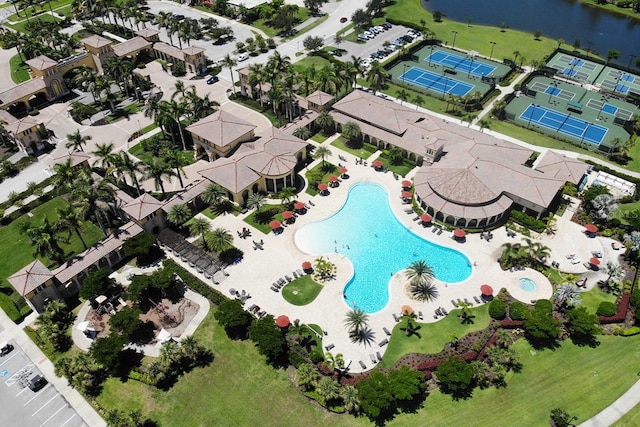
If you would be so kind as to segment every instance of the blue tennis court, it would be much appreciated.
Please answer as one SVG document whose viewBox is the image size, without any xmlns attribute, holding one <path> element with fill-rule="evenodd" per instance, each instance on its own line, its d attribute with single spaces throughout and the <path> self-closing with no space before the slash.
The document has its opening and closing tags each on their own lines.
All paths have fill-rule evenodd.
<svg viewBox="0 0 640 427">
<path fill-rule="evenodd" d="M 570 65 L 580 67 L 582 67 L 585 63 L 584 61 L 577 58 L 574 58 L 570 63 Z"/>
<path fill-rule="evenodd" d="M 627 82 L 632 83 L 635 81 L 635 76 L 630 74 L 626 74 L 625 72 L 620 78 L 620 80 Z"/>
<path fill-rule="evenodd" d="M 567 75 L 573 77 L 577 74 L 577 71 L 575 69 L 571 68 L 564 68 L 562 72 L 562 74 Z"/>
<path fill-rule="evenodd" d="M 449 78 L 443 75 L 434 73 L 429 71 L 414 67 L 413 67 L 399 77 L 402 82 L 409 82 L 438 93 L 445 94 L 445 93 L 460 96 L 464 96 L 471 92 L 474 88 L 474 85 Z"/>
<path fill-rule="evenodd" d="M 624 93 L 628 93 L 630 88 L 629 87 L 629 86 L 624 85 L 619 83 L 618 85 L 617 83 L 615 90 L 618 92 Z"/>
<path fill-rule="evenodd" d="M 618 109 L 616 106 L 606 103 L 602 106 L 601 111 L 608 114 L 614 115 L 617 113 Z"/>
<path fill-rule="evenodd" d="M 608 130 L 607 128 L 582 120 L 581 119 L 536 105 L 530 104 L 520 116 L 520 118 L 528 123 L 535 123 L 552 130 L 558 132 L 598 145 L 602 142 Z"/>
<path fill-rule="evenodd" d="M 559 88 L 551 86 L 549 86 L 545 89 L 545 93 L 554 96 L 556 96 L 562 92 L 563 91 Z"/>
<path fill-rule="evenodd" d="M 492 72 L 496 70 L 496 67 L 491 65 L 485 64 L 462 56 L 449 53 L 440 50 L 436 50 L 424 60 L 426 61 L 435 63 L 481 77 L 485 76 L 489 76 Z"/>
</svg>

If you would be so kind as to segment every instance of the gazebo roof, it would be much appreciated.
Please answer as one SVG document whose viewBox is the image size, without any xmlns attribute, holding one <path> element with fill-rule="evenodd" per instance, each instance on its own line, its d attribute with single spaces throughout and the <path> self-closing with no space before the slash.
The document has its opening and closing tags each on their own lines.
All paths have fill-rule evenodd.
<svg viewBox="0 0 640 427">
<path fill-rule="evenodd" d="M 53 277 L 53 273 L 39 260 L 35 260 L 8 278 L 9 283 L 19 292 L 21 296 L 24 296 Z"/>
</svg>

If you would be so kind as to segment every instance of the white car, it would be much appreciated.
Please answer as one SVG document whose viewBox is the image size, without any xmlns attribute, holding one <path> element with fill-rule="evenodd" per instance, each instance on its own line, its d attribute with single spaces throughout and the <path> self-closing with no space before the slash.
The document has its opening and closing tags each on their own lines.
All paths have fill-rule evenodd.
<svg viewBox="0 0 640 427">
<path fill-rule="evenodd" d="M 365 31 L 363 34 L 371 39 L 375 37 L 375 33 L 373 33 L 369 31 Z"/>
<path fill-rule="evenodd" d="M 366 41 L 370 39 L 370 37 L 368 37 L 363 33 L 361 34 L 359 34 L 357 38 L 362 41 Z"/>
<path fill-rule="evenodd" d="M 375 26 L 374 29 L 377 30 L 378 33 L 381 33 L 385 31 L 384 27 L 380 26 Z"/>
<path fill-rule="evenodd" d="M 242 53 L 237 57 L 237 61 L 240 62 L 247 60 L 249 57 L 250 56 L 246 53 Z"/>
</svg>

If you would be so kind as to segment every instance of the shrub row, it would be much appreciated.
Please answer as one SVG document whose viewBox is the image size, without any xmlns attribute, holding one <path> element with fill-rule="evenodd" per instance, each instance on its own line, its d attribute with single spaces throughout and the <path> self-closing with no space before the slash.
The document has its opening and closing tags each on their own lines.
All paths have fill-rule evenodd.
<svg viewBox="0 0 640 427">
<path fill-rule="evenodd" d="M 52 199 L 56 195 L 51 193 L 44 194 L 38 198 L 26 205 L 21 206 L 21 207 L 10 214 L 3 216 L 0 220 L 0 225 L 7 225 L 19 218 L 23 215 L 33 210 L 39 206 L 47 202 Z"/>
<path fill-rule="evenodd" d="M 506 319 L 501 321 L 500 320 L 500 325 L 504 328 L 509 329 L 513 329 L 521 327 L 524 325 L 524 322 L 520 320 L 510 320 Z"/>
<path fill-rule="evenodd" d="M 627 313 L 631 297 L 631 293 L 625 292 L 621 298 L 618 307 L 617 311 L 614 315 L 609 317 L 605 316 L 599 316 L 599 320 L 601 324 L 620 323 L 624 321 Z"/>
<path fill-rule="evenodd" d="M 539 233 L 543 232 L 545 230 L 546 226 L 544 221 L 537 219 L 523 212 L 519 211 L 512 210 L 510 214 L 510 218 L 515 222 L 532 230 Z"/>
<path fill-rule="evenodd" d="M 170 259 L 165 259 L 163 263 L 164 268 L 178 275 L 188 287 L 208 299 L 212 304 L 219 305 L 228 298 L 218 291 L 213 289 L 179 265 L 174 261 Z"/>
<path fill-rule="evenodd" d="M 633 326 L 624 330 L 619 334 L 622 336 L 632 336 L 640 334 L 640 326 Z"/>
<path fill-rule="evenodd" d="M 529 311 L 529 309 L 527 305 L 519 301 L 515 301 L 509 305 L 509 317 L 513 320 L 524 320 Z"/>
</svg>

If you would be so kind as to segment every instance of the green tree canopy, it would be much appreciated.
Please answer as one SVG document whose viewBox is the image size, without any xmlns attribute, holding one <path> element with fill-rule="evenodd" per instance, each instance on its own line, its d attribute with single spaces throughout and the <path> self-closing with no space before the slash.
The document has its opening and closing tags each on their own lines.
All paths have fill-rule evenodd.
<svg viewBox="0 0 640 427">
<path fill-rule="evenodd" d="M 130 238 L 125 241 L 123 246 L 125 251 L 125 254 L 129 256 L 142 256 L 147 255 L 155 244 L 155 239 L 150 233 L 143 232 L 135 236 Z"/>
<path fill-rule="evenodd" d="M 245 311 L 240 300 L 234 299 L 230 300 L 226 300 L 221 303 L 214 315 L 219 324 L 224 328 L 230 338 L 244 338 L 246 337 L 253 318 L 247 311 Z"/>
<path fill-rule="evenodd" d="M 461 358 L 456 356 L 442 362 L 437 369 L 436 374 L 444 392 L 449 393 L 455 396 L 468 396 L 472 390 L 473 386 L 473 369 Z"/>
<path fill-rule="evenodd" d="M 114 291 L 117 286 L 115 279 L 109 277 L 109 271 L 103 268 L 89 273 L 85 279 L 79 292 L 80 299 L 90 300 L 100 295 L 109 295 Z"/>
<path fill-rule="evenodd" d="M 98 339 L 93 342 L 90 348 L 90 356 L 100 365 L 104 368 L 112 372 L 118 369 L 119 365 L 119 356 L 125 342 L 125 338 L 116 334 L 112 334 L 107 337 Z"/>
<path fill-rule="evenodd" d="M 286 353 L 286 344 L 283 336 L 272 315 L 268 315 L 260 319 L 254 321 L 249 328 L 249 337 L 256 345 L 259 352 L 267 358 L 267 362 L 273 365 L 279 365 Z"/>
<path fill-rule="evenodd" d="M 110 327 L 121 334 L 126 340 L 144 325 L 140 318 L 141 310 L 136 307 L 133 308 L 128 306 L 121 309 L 114 315 L 108 321 Z"/>
</svg>

